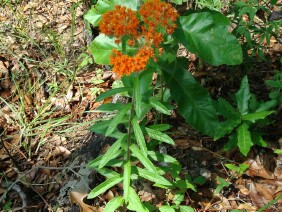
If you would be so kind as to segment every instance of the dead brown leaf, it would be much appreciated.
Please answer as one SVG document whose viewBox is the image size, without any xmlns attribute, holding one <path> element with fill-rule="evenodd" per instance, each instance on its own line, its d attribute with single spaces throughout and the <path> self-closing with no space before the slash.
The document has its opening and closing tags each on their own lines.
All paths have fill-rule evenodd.
<svg viewBox="0 0 282 212">
<path fill-rule="evenodd" d="M 69 193 L 70 201 L 71 205 L 76 204 L 80 207 L 80 211 L 83 212 L 90 212 L 97 211 L 95 207 L 85 204 L 83 200 L 88 194 L 86 193 L 75 192 L 73 191 Z"/>
</svg>

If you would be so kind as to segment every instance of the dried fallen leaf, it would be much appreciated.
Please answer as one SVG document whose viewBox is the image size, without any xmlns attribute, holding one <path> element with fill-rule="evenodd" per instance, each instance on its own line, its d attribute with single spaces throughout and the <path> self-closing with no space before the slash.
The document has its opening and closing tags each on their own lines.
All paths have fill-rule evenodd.
<svg viewBox="0 0 282 212">
<path fill-rule="evenodd" d="M 70 201 L 71 205 L 76 204 L 80 207 L 80 211 L 83 212 L 89 212 L 96 211 L 94 207 L 89 205 L 85 204 L 83 200 L 88 194 L 84 193 L 76 192 L 73 191 L 69 193 Z"/>
<path fill-rule="evenodd" d="M 272 173 L 268 170 L 263 167 L 262 164 L 260 164 L 256 161 L 252 159 L 251 159 L 246 163 L 249 165 L 249 169 L 246 172 L 247 175 L 251 177 L 257 176 L 267 179 L 274 179 L 274 174 Z"/>
<path fill-rule="evenodd" d="M 68 149 L 62 146 L 57 146 L 55 152 L 55 153 L 60 154 L 61 154 L 65 157 L 69 156 L 71 153 Z"/>
</svg>

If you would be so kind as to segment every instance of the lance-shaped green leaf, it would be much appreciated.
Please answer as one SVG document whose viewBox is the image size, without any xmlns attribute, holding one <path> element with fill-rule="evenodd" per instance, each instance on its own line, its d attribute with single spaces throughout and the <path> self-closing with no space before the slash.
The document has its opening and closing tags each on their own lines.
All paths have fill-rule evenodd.
<svg viewBox="0 0 282 212">
<path fill-rule="evenodd" d="M 273 113 L 275 111 L 259 111 L 261 112 L 250 113 L 242 116 L 242 120 L 247 120 L 253 122 L 254 122 L 260 119 L 265 119 L 265 117 Z"/>
<path fill-rule="evenodd" d="M 147 147 L 145 139 L 142 131 L 138 123 L 136 116 L 134 116 L 131 121 L 133 129 L 137 143 L 144 155 L 147 155 Z"/>
<path fill-rule="evenodd" d="M 174 184 L 158 174 L 151 172 L 145 169 L 142 169 L 137 167 L 137 170 L 140 177 L 147 179 L 157 184 L 158 186 L 158 184 L 164 186 L 168 188 L 170 188 L 174 187 Z"/>
<path fill-rule="evenodd" d="M 243 123 L 238 129 L 238 144 L 237 142 L 240 151 L 243 155 L 247 156 L 248 152 L 249 152 L 251 147 L 253 144 L 252 140 L 251 139 L 251 135 L 249 129 L 248 130 L 249 126 L 247 124 Z"/>
<path fill-rule="evenodd" d="M 123 136 L 122 136 L 112 145 L 111 146 L 103 156 L 100 163 L 99 168 L 101 168 L 105 166 L 108 162 L 116 156 L 116 152 L 118 151 L 121 146 L 121 144 L 127 137 L 125 133 Z"/>
<path fill-rule="evenodd" d="M 175 145 L 174 141 L 166 134 L 156 130 L 148 128 L 146 128 L 146 130 L 147 132 L 150 137 L 150 138 L 163 142 L 170 144 Z"/>
<path fill-rule="evenodd" d="M 119 208 L 121 206 L 122 206 L 124 201 L 122 197 L 120 196 L 116 196 L 118 197 L 115 197 L 109 201 L 104 209 L 104 212 L 115 212 L 115 210 Z"/>
<path fill-rule="evenodd" d="M 242 116 L 248 113 L 249 105 L 249 101 L 251 96 L 249 86 L 248 80 L 247 76 L 246 76 L 242 79 L 241 84 L 239 91 L 235 94 L 237 103 L 237 107 Z"/>
<path fill-rule="evenodd" d="M 108 136 L 113 132 L 114 132 L 118 124 L 120 124 L 122 120 L 126 113 L 130 110 L 131 106 L 131 104 L 126 104 L 128 105 L 125 105 L 124 109 L 120 111 L 110 123 L 107 130 L 105 135 Z"/>
<path fill-rule="evenodd" d="M 134 81 L 134 96 L 133 94 L 134 100 L 134 106 L 136 114 L 139 120 L 141 117 L 140 118 L 142 111 L 141 107 L 142 95 L 141 97 L 140 82 L 139 77 L 137 76 Z"/>
<path fill-rule="evenodd" d="M 172 97 L 176 101 L 179 112 L 184 117 L 187 122 L 197 129 L 208 135 L 213 136 L 215 131 L 218 127 L 218 119 L 217 114 L 214 108 L 209 94 L 194 78 L 191 73 L 186 70 L 188 63 L 185 58 L 177 58 L 177 61 L 166 65 L 162 69 L 163 75 L 165 80 L 167 84 L 170 89 Z"/>
<path fill-rule="evenodd" d="M 236 37 L 229 33 L 226 19 L 227 19 L 224 15 L 210 11 L 206 12 L 199 12 L 190 14 L 186 16 L 181 16 L 179 19 L 178 26 L 175 31 L 174 35 L 178 42 L 182 43 L 188 50 L 196 54 L 205 61 L 212 65 L 222 65 L 220 64 L 236 65 L 242 63 L 242 50 L 240 45 Z"/>
<path fill-rule="evenodd" d="M 156 173 L 154 174 L 158 174 L 158 173 L 154 165 L 153 164 L 147 157 L 135 144 L 131 144 L 130 149 L 134 155 L 134 156 L 138 158 L 139 160 L 144 166 L 146 168 L 151 172 Z"/>
<path fill-rule="evenodd" d="M 123 184 L 123 196 L 126 203 L 128 203 L 129 199 L 129 195 L 130 183 L 131 171 L 131 167 L 130 160 L 129 160 L 125 162 L 124 167 L 124 172 L 123 179 L 124 177 Z"/>
<path fill-rule="evenodd" d="M 104 182 L 100 184 L 96 187 L 88 194 L 87 199 L 91 199 L 94 198 L 103 193 L 110 188 L 122 181 L 124 179 L 119 175 L 115 176 L 112 176 L 114 177 L 108 179 Z"/>
<path fill-rule="evenodd" d="M 170 111 L 159 101 L 154 97 L 150 97 L 149 100 L 149 104 L 158 111 L 164 114 L 169 115 L 170 115 Z"/>
<path fill-rule="evenodd" d="M 133 211 L 142 212 L 147 212 L 147 211 L 143 206 L 139 197 L 136 193 L 134 189 L 131 186 L 129 189 L 129 202 L 128 209 Z"/>
<path fill-rule="evenodd" d="M 122 87 L 118 88 L 116 88 L 112 89 L 100 94 L 96 99 L 96 102 L 98 102 L 110 97 L 116 94 L 128 91 L 130 90 L 130 88 Z"/>
</svg>

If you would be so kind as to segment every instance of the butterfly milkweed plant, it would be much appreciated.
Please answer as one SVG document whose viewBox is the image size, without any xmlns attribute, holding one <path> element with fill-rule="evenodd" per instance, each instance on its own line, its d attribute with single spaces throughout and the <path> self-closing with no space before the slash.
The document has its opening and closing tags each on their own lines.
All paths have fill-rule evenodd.
<svg viewBox="0 0 282 212">
<path fill-rule="evenodd" d="M 121 196 L 116 196 L 107 203 L 104 211 L 114 211 L 118 209 L 136 211 L 153 211 L 170 209 L 174 210 L 189 211 L 193 209 L 185 205 L 184 196 L 188 188 L 197 191 L 188 176 L 180 177 L 181 166 L 177 160 L 171 156 L 158 152 L 158 146 L 163 143 L 174 146 L 174 140 L 165 133 L 171 128 L 169 124 L 164 123 L 165 116 L 170 116 L 173 109 L 177 109 L 189 124 L 206 135 L 213 136 L 215 131 L 219 126 L 218 118 L 209 93 L 198 83 L 187 69 L 189 60 L 176 55 L 180 44 L 203 60 L 211 65 L 219 65 L 223 64 L 234 65 L 242 63 L 242 50 L 236 38 L 228 32 L 229 19 L 219 12 L 210 10 L 197 11 L 187 10 L 185 15 L 180 15 L 172 4 L 158 0 L 141 1 L 137 0 L 128 1 L 122 0 L 100 0 L 85 14 L 85 19 L 95 27 L 99 27 L 100 34 L 93 40 L 89 47 L 96 64 L 109 65 L 114 73 L 121 80 L 120 86 L 102 93 L 96 100 L 101 101 L 114 95 L 125 95 L 128 100 L 127 103 L 107 103 L 100 106 L 98 110 L 113 114 L 109 119 L 94 124 L 89 130 L 116 139 L 106 153 L 89 162 L 89 166 L 105 177 L 105 181 L 94 188 L 88 195 L 89 199 L 95 198 L 117 184 L 122 188 Z M 145 181 L 150 181 L 156 187 L 177 192 L 172 203 L 165 203 L 158 207 L 149 202 L 141 201 L 138 195 L 138 185 Z M 127 130 L 119 130 L 121 125 Z M 170 1 L 176 4 L 182 1 Z M 155 114 L 152 121 L 150 114 Z"/>
</svg>

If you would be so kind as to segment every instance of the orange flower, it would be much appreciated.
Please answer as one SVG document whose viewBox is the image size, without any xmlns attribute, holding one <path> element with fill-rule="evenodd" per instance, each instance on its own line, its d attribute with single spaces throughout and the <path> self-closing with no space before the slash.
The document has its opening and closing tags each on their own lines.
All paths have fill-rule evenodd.
<svg viewBox="0 0 282 212">
<path fill-rule="evenodd" d="M 118 5 L 116 5 L 114 9 L 114 10 L 106 12 L 106 13 L 102 15 L 102 18 L 99 24 L 99 28 L 101 32 L 107 35 L 114 36 L 117 38 L 117 43 L 120 42 L 121 38 L 126 35 L 137 37 L 138 35 L 139 20 L 137 17 L 137 12 L 132 10 L 129 8 Z"/>
<path fill-rule="evenodd" d="M 130 75 L 133 72 L 141 71 L 145 69 L 146 66 L 149 59 L 154 56 L 154 53 L 152 48 L 150 47 L 144 46 L 140 48 L 135 56 L 123 55 L 122 52 L 115 49 L 114 48 L 113 53 L 110 58 L 110 64 L 113 65 L 113 72 L 118 74 L 120 76 L 126 75 Z"/>
<path fill-rule="evenodd" d="M 140 8 L 139 12 L 141 15 L 144 22 L 145 26 L 142 27 L 142 33 L 147 41 L 152 42 L 154 45 L 158 46 L 162 41 L 162 36 L 161 29 L 165 29 L 166 33 L 171 34 L 173 33 L 175 28 L 176 28 L 176 24 L 175 23 L 179 15 L 178 15 L 176 11 L 172 6 L 172 5 L 168 3 L 162 2 L 159 0 L 149 0 L 143 4 Z"/>
</svg>

